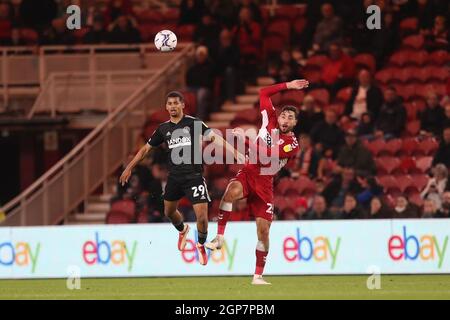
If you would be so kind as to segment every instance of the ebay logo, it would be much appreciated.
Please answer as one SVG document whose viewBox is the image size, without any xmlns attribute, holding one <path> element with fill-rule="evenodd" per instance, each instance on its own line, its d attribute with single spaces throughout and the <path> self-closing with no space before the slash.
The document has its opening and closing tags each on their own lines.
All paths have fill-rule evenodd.
<svg viewBox="0 0 450 320">
<path fill-rule="evenodd" d="M 207 249 L 208 259 L 209 263 L 212 262 L 218 264 L 226 264 L 228 270 L 232 270 L 236 252 L 237 244 L 237 239 L 234 239 L 231 244 L 225 240 L 224 244 L 220 250 L 210 251 L 212 250 Z M 185 263 L 199 263 L 199 256 L 198 252 L 196 248 L 196 241 L 192 239 L 187 239 L 185 248 L 181 253 L 182 258 Z M 197 231 L 195 231 L 195 239 L 197 239 Z"/>
<path fill-rule="evenodd" d="M 435 235 L 429 234 L 425 234 L 421 236 L 410 234 L 408 234 L 406 226 L 403 226 L 403 231 L 401 235 L 393 235 L 388 242 L 388 252 L 391 259 L 395 261 L 406 260 L 414 261 L 418 259 L 425 261 L 433 261 L 437 259 L 438 264 L 438 268 L 441 268 L 444 261 L 448 242 L 448 236 L 440 240 Z"/>
<path fill-rule="evenodd" d="M 99 232 L 95 232 L 95 240 L 90 240 L 85 242 L 82 247 L 82 256 L 86 264 L 91 265 L 108 265 L 110 264 L 118 266 L 125 265 L 128 271 L 132 270 L 137 248 L 137 241 L 133 241 L 129 246 L 124 240 L 117 240 L 107 241 L 101 239 Z"/>
<path fill-rule="evenodd" d="M 284 257 L 288 262 L 301 261 L 307 262 L 312 260 L 318 262 L 323 262 L 330 261 L 331 267 L 333 269 L 336 263 L 341 241 L 339 236 L 333 243 L 328 237 L 320 236 L 313 238 L 307 236 L 301 233 L 300 228 L 297 228 L 295 237 L 286 237 L 283 242 L 283 253 Z"/>
<path fill-rule="evenodd" d="M 11 267 L 15 265 L 20 267 L 24 267 L 31 266 L 31 272 L 34 273 L 36 268 L 40 251 L 41 245 L 42 244 L 38 243 L 33 247 L 30 243 L 26 242 L 18 242 L 14 243 L 10 241 L 0 242 L 0 266 Z"/>
</svg>

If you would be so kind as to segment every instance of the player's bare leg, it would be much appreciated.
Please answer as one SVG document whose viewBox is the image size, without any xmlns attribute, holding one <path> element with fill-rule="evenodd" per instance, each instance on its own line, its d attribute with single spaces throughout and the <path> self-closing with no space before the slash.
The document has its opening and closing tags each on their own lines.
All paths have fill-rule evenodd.
<svg viewBox="0 0 450 320">
<path fill-rule="evenodd" d="M 198 239 L 197 248 L 199 255 L 200 264 L 205 265 L 207 264 L 208 258 L 204 245 L 206 241 L 207 237 L 208 223 L 208 203 L 200 203 L 192 205 L 196 215 L 197 223 Z"/>
<path fill-rule="evenodd" d="M 181 252 L 185 248 L 187 236 L 190 229 L 189 225 L 184 224 L 182 215 L 177 209 L 178 205 L 178 201 L 170 201 L 164 200 L 164 212 L 166 216 L 172 223 L 179 232 L 178 247 Z"/>
<path fill-rule="evenodd" d="M 242 184 L 238 181 L 231 181 L 228 185 L 226 190 L 222 198 L 220 205 L 220 209 L 218 217 L 218 229 L 217 236 L 210 242 L 205 245 L 208 248 L 212 250 L 219 249 L 223 246 L 224 240 L 224 236 L 225 228 L 231 214 L 232 210 L 233 202 L 239 199 L 243 199 L 243 189 Z"/>
<path fill-rule="evenodd" d="M 257 229 L 257 233 L 258 241 L 256 247 L 256 264 L 255 273 L 251 284 L 258 285 L 265 285 L 270 284 L 263 279 L 262 276 L 264 270 L 266 259 L 269 249 L 269 233 L 271 222 L 265 219 L 257 217 L 256 219 Z"/>
</svg>

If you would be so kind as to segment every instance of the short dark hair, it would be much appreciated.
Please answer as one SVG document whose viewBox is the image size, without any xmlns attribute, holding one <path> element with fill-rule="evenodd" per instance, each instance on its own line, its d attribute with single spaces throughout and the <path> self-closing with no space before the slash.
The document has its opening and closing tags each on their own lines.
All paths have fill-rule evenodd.
<svg viewBox="0 0 450 320">
<path fill-rule="evenodd" d="M 298 109 L 294 106 L 290 105 L 286 105 L 282 107 L 281 112 L 281 113 L 285 111 L 289 111 L 294 112 L 296 120 L 298 117 L 299 113 Z"/>
<path fill-rule="evenodd" d="M 178 91 L 173 91 L 169 92 L 166 96 L 166 100 L 167 102 L 168 98 L 174 98 L 178 97 L 180 101 L 180 102 L 184 103 L 184 97 L 182 93 Z"/>
</svg>

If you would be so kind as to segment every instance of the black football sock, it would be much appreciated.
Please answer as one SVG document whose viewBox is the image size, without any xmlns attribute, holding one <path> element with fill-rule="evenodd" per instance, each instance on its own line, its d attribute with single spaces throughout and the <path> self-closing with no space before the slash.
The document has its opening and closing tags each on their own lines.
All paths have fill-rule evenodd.
<svg viewBox="0 0 450 320">
<path fill-rule="evenodd" d="M 178 224 L 174 224 L 173 222 L 174 227 L 180 232 L 182 232 L 184 229 L 184 222 L 182 221 Z"/>
<path fill-rule="evenodd" d="M 198 231 L 198 242 L 202 245 L 206 242 L 207 236 L 207 232 L 203 233 L 203 232 Z"/>
</svg>

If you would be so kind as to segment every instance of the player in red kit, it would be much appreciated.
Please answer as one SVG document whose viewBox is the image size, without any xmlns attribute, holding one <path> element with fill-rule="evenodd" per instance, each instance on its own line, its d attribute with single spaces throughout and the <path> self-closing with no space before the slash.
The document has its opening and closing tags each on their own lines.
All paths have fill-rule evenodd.
<svg viewBox="0 0 450 320">
<path fill-rule="evenodd" d="M 287 162 L 290 158 L 294 157 L 298 150 L 297 140 L 292 131 L 297 122 L 298 110 L 293 106 L 283 106 L 278 118 L 270 97 L 283 90 L 294 89 L 300 90 L 308 87 L 309 83 L 305 80 L 295 80 L 290 82 L 277 84 L 260 89 L 260 106 L 262 117 L 262 124 L 255 141 L 251 143 L 250 148 L 259 152 L 256 161 L 247 161 L 247 163 L 229 183 L 220 203 L 220 212 L 218 216 L 218 234 L 213 240 L 204 246 L 212 250 L 221 248 L 224 242 L 224 235 L 226 224 L 232 212 L 233 202 L 239 199 L 247 198 L 249 209 L 256 218 L 258 241 L 256 247 L 256 267 L 252 284 L 270 284 L 262 278 L 263 272 L 269 248 L 269 231 L 273 216 L 273 177 Z M 263 161 L 260 150 L 264 150 L 262 154 L 271 162 Z"/>
</svg>

